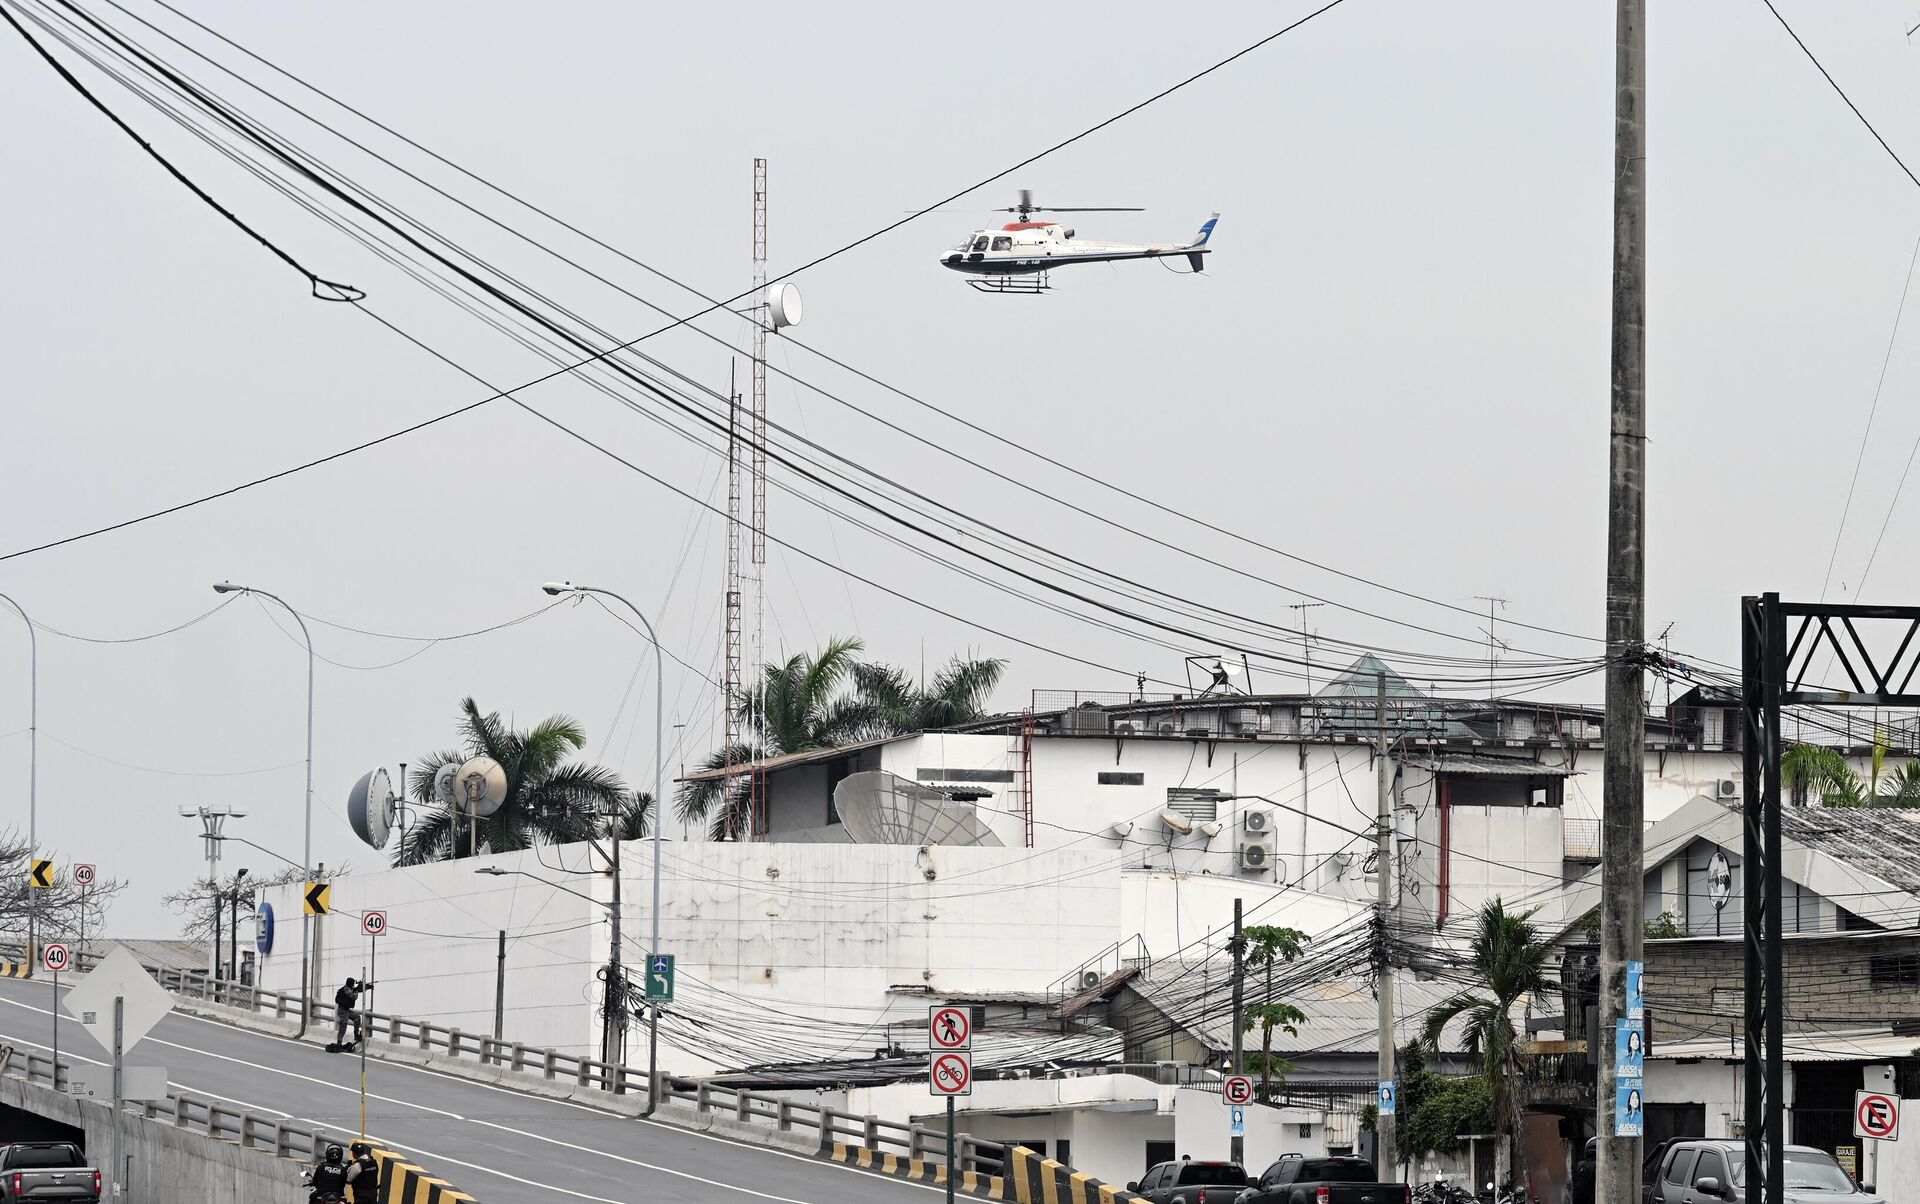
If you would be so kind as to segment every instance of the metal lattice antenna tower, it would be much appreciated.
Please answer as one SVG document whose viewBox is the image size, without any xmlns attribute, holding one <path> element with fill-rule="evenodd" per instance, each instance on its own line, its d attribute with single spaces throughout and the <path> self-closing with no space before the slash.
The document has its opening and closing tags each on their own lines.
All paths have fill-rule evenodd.
<svg viewBox="0 0 1920 1204">
<path fill-rule="evenodd" d="M 1489 625 L 1485 630 L 1488 640 L 1488 689 L 1489 699 L 1497 696 L 1497 685 L 1495 681 L 1497 670 L 1497 662 L 1496 645 L 1504 647 L 1496 637 L 1496 607 L 1504 609 L 1510 601 L 1502 596 L 1475 595 L 1475 600 L 1487 602 L 1489 611 Z"/>
<path fill-rule="evenodd" d="M 751 651 L 753 673 L 757 682 L 765 662 L 764 628 L 765 604 L 767 497 L 766 449 L 767 443 L 767 333 L 772 320 L 767 300 L 767 159 L 753 159 L 754 190 L 753 195 L 753 357 L 751 373 L 752 423 L 751 458 L 752 522 L 751 551 L 754 603 Z M 751 827 L 755 832 L 764 830 L 763 776 L 756 774 L 751 785 Z"/>
<path fill-rule="evenodd" d="M 741 654 L 742 626 L 741 617 L 740 532 L 741 475 L 740 434 L 740 399 L 730 366 L 727 474 L 727 547 L 725 587 L 723 662 L 724 759 L 727 773 L 723 781 L 723 799 L 730 798 L 737 750 L 740 745 L 742 711 Z"/>
</svg>

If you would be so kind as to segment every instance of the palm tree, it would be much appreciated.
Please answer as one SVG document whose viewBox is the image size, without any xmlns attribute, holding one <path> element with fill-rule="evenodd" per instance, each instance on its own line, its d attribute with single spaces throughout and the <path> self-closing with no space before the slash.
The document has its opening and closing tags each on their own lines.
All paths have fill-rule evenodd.
<svg viewBox="0 0 1920 1204">
<path fill-rule="evenodd" d="M 1464 1020 L 1463 1037 L 1468 1053 L 1478 1060 L 1492 1106 L 1496 1135 L 1521 1141 L 1520 1115 L 1525 1103 L 1519 1098 L 1522 1069 L 1520 1039 L 1513 1022 L 1512 1011 L 1524 998 L 1548 991 L 1547 963 L 1552 950 L 1530 921 L 1534 912 L 1511 913 L 1498 896 L 1482 906 L 1469 952 L 1469 971 L 1489 993 L 1462 992 L 1451 997 L 1429 1015 L 1424 1034 L 1424 1045 L 1438 1055 L 1443 1031 L 1456 1020 Z M 1505 1183 L 1510 1172 L 1508 1141 L 1496 1141 L 1497 1181 Z"/>
<path fill-rule="evenodd" d="M 503 767 L 507 781 L 505 799 L 492 815 L 479 819 L 472 844 L 497 852 L 525 849 L 537 843 L 569 843 L 604 831 L 610 813 L 646 825 L 646 809 L 611 769 L 565 759 L 585 746 L 585 729 L 566 715 L 550 717 L 529 730 L 514 730 L 495 713 L 482 713 L 474 699 L 463 699 L 459 720 L 462 748 L 431 753 L 414 764 L 406 789 L 424 813 L 406 832 L 394 858 L 397 865 L 409 865 L 467 856 L 466 814 L 434 799 L 434 778 L 444 764 L 458 765 L 477 756 L 489 756 Z"/>
<path fill-rule="evenodd" d="M 737 747 L 714 751 L 698 767 L 702 773 L 763 758 L 809 751 L 971 721 L 984 715 L 987 698 L 1006 670 L 1005 660 L 951 658 L 928 685 L 915 684 L 901 669 L 857 659 L 864 646 L 856 637 L 831 638 L 816 654 L 797 653 L 782 664 L 764 665 L 762 686 L 747 700 L 741 716 L 751 735 Z M 676 812 L 684 822 L 707 823 L 712 840 L 738 839 L 747 832 L 752 783 L 742 774 L 727 782 L 717 778 L 684 783 L 676 801 Z"/>
<path fill-rule="evenodd" d="M 841 686 L 854 673 L 862 643 L 856 637 L 832 638 L 817 654 L 796 653 L 783 664 L 763 666 L 763 683 L 744 704 L 742 718 L 751 732 L 746 743 L 714 751 L 699 766 L 701 772 L 749 763 L 767 757 L 830 747 L 862 738 L 874 722 L 872 709 L 841 694 Z M 712 778 L 682 784 L 675 809 L 682 822 L 707 822 L 712 840 L 738 839 L 746 833 L 752 783 L 743 775 L 728 779 Z"/>
<path fill-rule="evenodd" d="M 1920 808 L 1920 761 L 1910 761 L 1890 772 L 1885 767 L 1891 743 L 1884 731 L 1874 738 L 1868 776 L 1864 781 L 1842 754 L 1833 748 L 1797 743 L 1789 745 L 1781 757 L 1782 780 L 1799 802 L 1814 797 L 1821 806 L 1831 808 L 1873 807 L 1907 809 Z"/>
</svg>

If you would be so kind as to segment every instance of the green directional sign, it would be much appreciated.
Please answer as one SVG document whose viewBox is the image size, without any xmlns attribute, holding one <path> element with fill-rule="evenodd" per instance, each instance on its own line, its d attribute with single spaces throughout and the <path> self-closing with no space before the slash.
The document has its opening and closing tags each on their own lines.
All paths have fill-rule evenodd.
<svg viewBox="0 0 1920 1204">
<path fill-rule="evenodd" d="M 649 1000 L 671 1002 L 674 997 L 675 971 L 675 959 L 673 955 L 663 954 L 649 954 L 647 960 L 644 997 Z"/>
</svg>

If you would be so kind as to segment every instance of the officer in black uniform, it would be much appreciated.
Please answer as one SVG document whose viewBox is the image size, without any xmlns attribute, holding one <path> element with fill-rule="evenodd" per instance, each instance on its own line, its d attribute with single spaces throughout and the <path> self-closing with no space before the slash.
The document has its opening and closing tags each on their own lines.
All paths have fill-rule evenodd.
<svg viewBox="0 0 1920 1204">
<path fill-rule="evenodd" d="M 349 1146 L 350 1160 L 347 1173 L 353 1204 L 376 1204 L 378 1199 L 379 1167 L 371 1152 L 370 1144 L 364 1141 L 356 1141 Z"/>
<path fill-rule="evenodd" d="M 344 1163 L 344 1152 L 338 1144 L 331 1144 L 326 1148 L 322 1162 L 310 1173 L 311 1190 L 308 1204 L 320 1204 L 331 1201 L 343 1201 L 350 1178 L 350 1168 Z"/>
</svg>

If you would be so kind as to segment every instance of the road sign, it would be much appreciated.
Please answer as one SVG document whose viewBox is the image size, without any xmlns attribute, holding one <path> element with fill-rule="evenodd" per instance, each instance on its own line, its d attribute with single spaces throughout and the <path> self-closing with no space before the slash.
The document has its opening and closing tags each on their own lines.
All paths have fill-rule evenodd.
<svg viewBox="0 0 1920 1204">
<path fill-rule="evenodd" d="M 1230 1105 L 1243 1105 L 1251 1103 L 1254 1097 L 1254 1087 L 1252 1078 L 1242 1075 L 1232 1075 L 1223 1079 L 1222 1098 Z"/>
<path fill-rule="evenodd" d="M 1378 1114 L 1383 1117 L 1397 1115 L 1397 1093 L 1395 1083 L 1391 1081 L 1383 1081 L 1378 1084 Z"/>
<path fill-rule="evenodd" d="M 362 914 L 361 925 L 363 934 L 373 938 L 382 935 L 387 931 L 387 920 L 385 911 L 375 910 L 368 910 Z"/>
<path fill-rule="evenodd" d="M 931 1094 L 941 1096 L 971 1095 L 971 1071 L 970 1052 L 965 1051 L 930 1052 L 929 1086 Z"/>
<path fill-rule="evenodd" d="M 1626 962 L 1626 1020 L 1643 1020 L 1645 1016 L 1644 989 L 1644 962 L 1635 960 Z"/>
<path fill-rule="evenodd" d="M 949 1005 L 937 1005 L 930 1008 L 930 1047 L 936 1050 L 971 1050 L 971 1015 L 968 1008 Z"/>
<path fill-rule="evenodd" d="M 310 882 L 305 885 L 304 899 L 305 913 L 310 916 L 323 916 L 330 913 L 330 884 L 326 883 Z"/>
<path fill-rule="evenodd" d="M 666 954 L 648 954 L 645 979 L 644 998 L 670 1003 L 674 998 L 675 982 L 675 956 Z"/>
<path fill-rule="evenodd" d="M 164 1067 L 144 1066 L 122 1066 L 122 1098 L 131 1101 L 158 1101 L 168 1098 L 167 1072 Z M 70 1096 L 110 1099 L 112 1094 L 112 1066 L 70 1066 L 65 1073 L 65 1090 Z"/>
<path fill-rule="evenodd" d="M 71 962 L 69 946 L 61 943 L 50 943 L 42 948 L 42 963 L 44 968 L 51 972 L 58 973 L 68 971 Z"/>
<path fill-rule="evenodd" d="M 107 957 L 78 980 L 60 1003 L 64 1010 L 82 1024 L 105 1052 L 111 1053 L 113 1045 L 114 999 L 123 998 L 122 1049 L 132 1049 L 173 1007 L 172 997 L 162 989 L 124 946 L 117 946 Z"/>
<path fill-rule="evenodd" d="M 259 904 L 256 914 L 256 950 L 263 956 L 271 953 L 274 941 L 275 913 L 270 903 L 263 901 Z"/>
<path fill-rule="evenodd" d="M 31 865 L 30 874 L 30 884 L 33 889 L 49 889 L 54 886 L 55 872 L 54 862 L 50 859 L 34 859 Z"/>
<path fill-rule="evenodd" d="M 1615 1135 L 1621 1137 L 1640 1137 L 1644 1135 L 1644 1116 L 1642 1082 L 1637 1080 L 1616 1083 L 1616 1098 Z"/>
<path fill-rule="evenodd" d="M 1246 1128 L 1245 1123 L 1245 1111 L 1243 1107 L 1234 1106 L 1230 1110 L 1230 1136 L 1241 1137 L 1245 1135 Z"/>
<path fill-rule="evenodd" d="M 1854 1135 L 1860 1137 L 1892 1141 L 1898 1139 L 1900 1100 L 1895 1094 L 1863 1090 L 1857 1092 L 1854 1113 Z"/>
<path fill-rule="evenodd" d="M 72 873 L 73 882 L 77 885 L 84 887 L 93 885 L 96 875 L 94 866 L 86 863 L 79 863 L 74 866 Z"/>
</svg>

